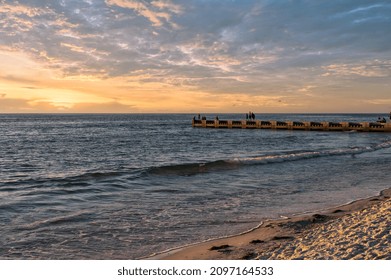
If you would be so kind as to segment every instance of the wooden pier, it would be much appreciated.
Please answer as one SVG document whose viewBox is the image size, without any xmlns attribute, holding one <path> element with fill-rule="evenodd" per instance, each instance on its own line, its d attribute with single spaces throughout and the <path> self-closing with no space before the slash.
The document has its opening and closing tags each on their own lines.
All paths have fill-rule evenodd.
<svg viewBox="0 0 391 280">
<path fill-rule="evenodd" d="M 319 131 L 348 131 L 371 132 L 391 132 L 391 123 L 367 122 L 311 122 L 289 121 L 278 121 L 256 120 L 208 120 L 204 119 L 202 120 L 192 119 L 192 127 L 208 128 L 251 129 L 265 129 L 296 130 Z"/>
</svg>

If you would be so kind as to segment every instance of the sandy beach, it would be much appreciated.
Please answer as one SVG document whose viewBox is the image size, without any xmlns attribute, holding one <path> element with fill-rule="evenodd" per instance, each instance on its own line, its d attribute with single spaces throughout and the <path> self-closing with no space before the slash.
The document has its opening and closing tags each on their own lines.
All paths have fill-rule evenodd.
<svg viewBox="0 0 391 280">
<path fill-rule="evenodd" d="M 348 204 L 309 214 L 288 217 L 285 219 L 265 221 L 256 229 L 250 232 L 237 236 L 215 240 L 189 246 L 154 256 L 152 259 L 175 259 L 179 260 L 194 259 L 221 259 L 260 259 L 281 260 L 279 259 L 334 260 L 356 259 L 361 260 L 391 259 L 391 188 L 383 191 L 377 196 L 361 199 Z"/>
</svg>

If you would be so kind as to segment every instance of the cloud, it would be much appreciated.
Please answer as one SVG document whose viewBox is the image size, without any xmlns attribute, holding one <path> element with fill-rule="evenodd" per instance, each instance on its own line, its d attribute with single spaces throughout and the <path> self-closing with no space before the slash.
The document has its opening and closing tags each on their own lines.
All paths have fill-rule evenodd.
<svg viewBox="0 0 391 280">
<path fill-rule="evenodd" d="M 391 77 L 391 60 L 379 61 L 381 60 L 375 60 L 368 62 L 363 62 L 359 64 L 355 63 L 347 64 L 334 64 L 323 67 L 326 72 L 323 76 L 350 76 L 373 77 L 373 78 L 378 77 Z"/>
<path fill-rule="evenodd" d="M 15 98 L 6 98 L 5 94 L 0 94 L 1 101 L 0 104 L 0 113 L 12 113 L 14 112 L 31 113 L 43 112 L 48 113 L 59 113 L 57 112 L 66 113 L 108 113 L 112 112 L 123 113 L 128 113 L 137 112 L 137 108 L 133 106 L 120 103 L 121 102 L 92 103 L 79 103 L 68 105 L 67 106 L 47 101 L 31 99 Z"/>
<path fill-rule="evenodd" d="M 82 0 L 78 1 L 0 0 L 0 50 L 14 53 L 15 58 L 21 54 L 36 63 L 16 67 L 10 59 L 0 67 L 0 76 L 4 82 L 20 83 L 24 86 L 39 86 L 35 72 L 39 72 L 49 80 L 64 81 L 122 81 L 116 87 L 128 87 L 128 95 L 132 96 L 132 86 L 143 87 L 158 94 L 166 88 L 174 88 L 179 92 L 207 92 L 211 94 L 225 94 L 259 96 L 294 98 L 304 97 L 315 98 L 318 91 L 328 95 L 325 90 L 344 92 L 341 88 L 362 88 L 363 80 L 372 84 L 380 92 L 389 85 L 385 80 L 390 77 L 391 37 L 388 31 L 391 21 L 391 4 L 387 1 L 352 0 L 340 1 L 290 1 L 250 0 L 246 1 L 156 0 L 147 1 L 125 0 Z M 116 94 L 108 90 L 107 96 Z M 339 85 L 342 79 L 345 85 Z"/>
<path fill-rule="evenodd" d="M 33 84 L 37 82 L 37 80 L 33 80 L 32 76 L 31 78 L 32 79 L 23 77 L 11 75 L 1 76 L 0 74 L 0 80 L 6 81 L 9 82 L 13 82 L 25 84 Z"/>
<path fill-rule="evenodd" d="M 155 26 L 159 27 L 164 25 L 165 22 L 169 23 L 173 27 L 177 28 L 178 26 L 174 23 L 171 20 L 173 14 L 178 14 L 182 13 L 182 8 L 178 5 L 174 4 L 169 1 L 153 1 L 150 3 L 142 1 L 124 0 L 105 0 L 106 4 L 110 6 L 117 6 L 123 8 L 134 10 L 137 14 L 146 18 Z"/>
<path fill-rule="evenodd" d="M 384 106 L 385 105 L 391 106 L 391 98 L 387 98 L 389 99 L 376 99 L 368 100 L 368 103 L 371 104 Z"/>
<path fill-rule="evenodd" d="M 158 8 L 162 10 L 167 10 L 171 12 L 176 14 L 180 14 L 184 12 L 184 10 L 182 6 L 174 3 L 168 0 L 161 0 L 157 1 L 157 0 L 151 2 L 151 5 Z"/>
<path fill-rule="evenodd" d="M 114 112 L 119 113 L 133 113 L 138 111 L 136 107 L 131 105 L 128 105 L 117 102 L 111 102 L 107 103 L 78 103 L 71 107 L 68 111 L 74 113 L 110 113 Z"/>
<path fill-rule="evenodd" d="M 219 76 L 231 71 L 245 80 L 248 72 L 263 74 L 277 68 L 281 71 L 294 67 L 322 66 L 331 60 L 366 58 L 390 51 L 390 37 L 386 31 L 390 21 L 389 12 L 391 6 L 382 2 L 365 5 L 365 1 L 345 1 L 341 3 L 322 2 L 318 3 L 282 1 L 229 1 L 222 5 L 217 1 L 164 1 L 100 0 L 96 1 L 74 1 L 52 2 L 45 6 L 39 1 L 22 1 L 17 2 L 6 1 L 0 13 L 4 15 L 2 33 L 4 43 L 31 53 L 56 68 L 63 68 L 66 75 L 74 74 L 79 75 L 98 68 L 110 76 L 125 75 L 138 70 L 161 69 L 166 72 L 169 68 L 172 75 L 179 76 L 184 65 L 193 66 L 194 71 L 204 71 Z M 364 23 L 356 23 L 367 18 L 375 19 Z M 15 25 L 24 29 L 9 28 Z"/>
<path fill-rule="evenodd" d="M 2 96 L 0 104 L 0 112 L 3 113 L 24 112 L 24 113 L 41 112 L 43 108 L 39 107 L 40 108 L 33 106 L 35 105 L 30 104 L 28 99 L 8 98 L 4 96 Z"/>
</svg>

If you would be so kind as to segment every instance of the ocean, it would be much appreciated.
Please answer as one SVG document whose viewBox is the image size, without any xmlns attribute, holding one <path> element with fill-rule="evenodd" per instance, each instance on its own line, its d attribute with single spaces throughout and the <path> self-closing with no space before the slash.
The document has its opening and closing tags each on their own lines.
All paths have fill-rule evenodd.
<svg viewBox="0 0 391 280">
<path fill-rule="evenodd" d="M 233 129 L 214 129 L 192 128 L 191 123 L 193 115 L 187 114 L 32 114 L 0 115 L 0 259 L 137 259 L 170 249 L 206 240 L 240 233 L 257 226 L 262 220 L 315 211 L 373 195 L 391 186 L 391 133 L 379 133 Z M 325 121 L 377 121 L 377 114 L 256 114 L 257 119 L 268 120 Z M 245 114 L 219 114 L 220 119 L 243 119 Z M 207 118 L 214 119 L 215 115 L 209 114 Z"/>
</svg>

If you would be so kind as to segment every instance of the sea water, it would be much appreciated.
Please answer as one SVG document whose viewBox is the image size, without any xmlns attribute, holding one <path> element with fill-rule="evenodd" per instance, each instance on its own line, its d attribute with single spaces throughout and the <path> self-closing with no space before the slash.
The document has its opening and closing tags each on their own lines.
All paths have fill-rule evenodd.
<svg viewBox="0 0 391 280">
<path fill-rule="evenodd" d="M 191 121 L 193 115 L 173 114 L 83 115 L 0 115 L 0 259 L 135 259 L 187 244 L 239 233 L 257 226 L 262 220 L 309 211 L 314 211 L 376 194 L 391 185 L 391 134 L 382 133 L 270 130 L 262 129 L 212 129 L 192 128 Z M 378 116 L 369 114 L 359 115 L 266 115 L 256 114 L 257 119 L 268 120 L 321 121 L 376 121 Z M 219 115 L 220 119 L 243 119 L 245 114 L 237 115 Z M 213 120 L 216 115 L 206 115 Z"/>
</svg>

